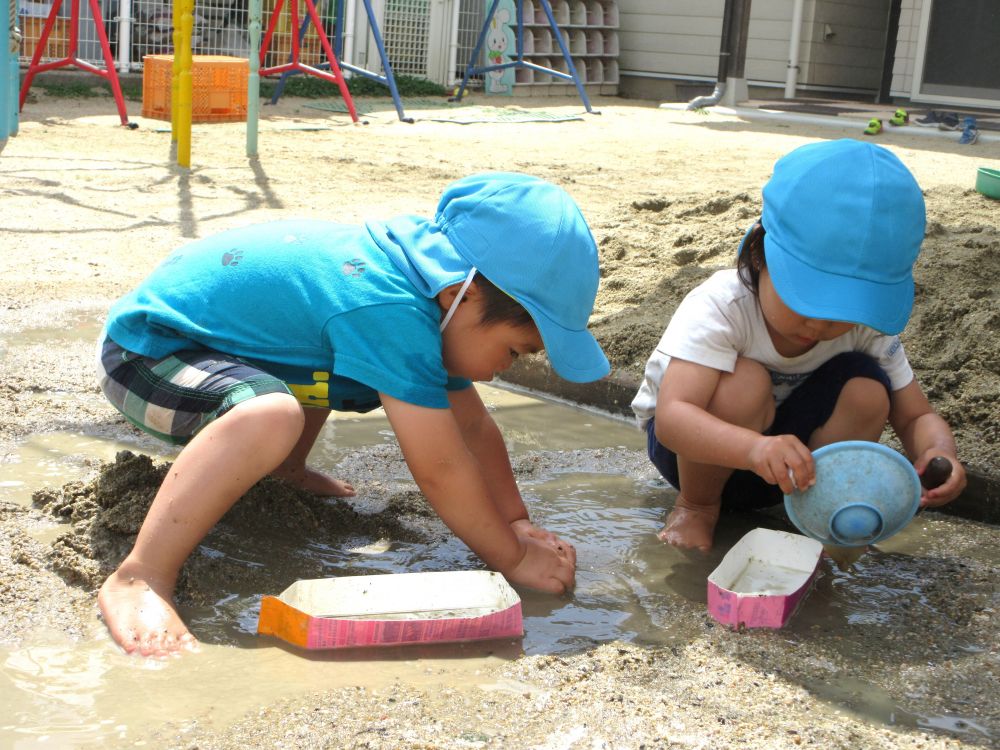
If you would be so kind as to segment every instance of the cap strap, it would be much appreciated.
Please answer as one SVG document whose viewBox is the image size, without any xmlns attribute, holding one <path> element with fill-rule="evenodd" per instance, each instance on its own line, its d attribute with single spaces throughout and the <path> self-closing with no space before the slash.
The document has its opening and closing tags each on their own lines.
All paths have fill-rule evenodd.
<svg viewBox="0 0 1000 750">
<path fill-rule="evenodd" d="M 457 309 L 458 305 L 462 300 L 469 286 L 472 282 L 477 271 L 476 267 L 473 266 L 464 281 L 440 325 L 439 331 L 443 332 Z"/>
</svg>

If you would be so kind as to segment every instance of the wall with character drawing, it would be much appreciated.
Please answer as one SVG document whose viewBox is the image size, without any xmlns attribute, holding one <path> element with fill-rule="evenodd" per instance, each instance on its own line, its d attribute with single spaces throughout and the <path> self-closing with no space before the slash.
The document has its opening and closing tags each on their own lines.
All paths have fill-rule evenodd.
<svg viewBox="0 0 1000 750">
<path fill-rule="evenodd" d="M 501 0 L 487 30 L 483 51 L 485 67 L 510 62 L 516 56 L 515 41 L 515 13 L 514 0 Z M 489 71 L 484 74 L 484 91 L 488 94 L 499 94 L 512 95 L 515 73 L 513 67 L 497 71 Z M 487 13 L 492 5 L 493 0 L 484 0 Z"/>
</svg>

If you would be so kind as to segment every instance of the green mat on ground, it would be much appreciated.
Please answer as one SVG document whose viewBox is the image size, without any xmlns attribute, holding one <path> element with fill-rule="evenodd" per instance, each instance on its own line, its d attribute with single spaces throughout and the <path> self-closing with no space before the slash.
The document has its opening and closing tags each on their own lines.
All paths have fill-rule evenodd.
<svg viewBox="0 0 1000 750">
<path fill-rule="evenodd" d="M 580 114 L 561 114 L 538 109 L 527 109 L 519 107 L 500 107 L 452 103 L 439 100 L 412 100 L 403 102 L 404 113 L 408 116 L 412 116 L 412 110 L 434 109 L 439 110 L 430 115 L 423 115 L 416 119 L 440 122 L 452 122 L 458 124 L 528 122 L 558 122 L 584 119 Z M 367 116 L 377 112 L 390 112 L 395 116 L 395 107 L 391 101 L 366 102 L 362 100 L 355 100 L 355 108 L 358 114 Z M 304 104 L 303 106 L 326 111 L 347 113 L 346 105 L 341 101 L 333 101 Z"/>
<path fill-rule="evenodd" d="M 461 110 L 425 116 L 420 119 L 441 122 L 452 122 L 457 124 L 490 123 L 543 122 L 560 122 L 584 119 L 580 114 L 559 114 L 542 110 L 526 109 L 514 107 L 471 106 Z"/>
<path fill-rule="evenodd" d="M 395 116 L 395 106 L 392 100 L 374 100 L 354 99 L 356 113 L 367 115 L 379 112 L 391 112 Z M 403 102 L 404 113 L 408 108 L 421 109 L 454 108 L 464 106 L 452 103 L 442 99 L 414 99 Z M 345 103 L 341 99 L 327 102 L 317 102 L 304 104 L 305 107 L 327 111 L 344 113 L 348 111 Z"/>
</svg>

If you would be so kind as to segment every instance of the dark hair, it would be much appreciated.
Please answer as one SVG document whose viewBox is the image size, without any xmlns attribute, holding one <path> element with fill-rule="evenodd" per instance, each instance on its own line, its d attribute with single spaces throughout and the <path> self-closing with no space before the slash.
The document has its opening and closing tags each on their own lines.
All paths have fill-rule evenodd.
<svg viewBox="0 0 1000 750">
<path fill-rule="evenodd" d="M 518 327 L 536 326 L 527 310 L 512 297 L 500 289 L 479 272 L 474 276 L 474 281 L 484 297 L 480 325 L 486 326 L 499 323 L 510 323 Z"/>
<path fill-rule="evenodd" d="M 765 231 L 760 221 L 757 221 L 750 230 L 747 235 L 737 259 L 737 269 L 739 278 L 742 284 L 756 296 L 759 291 L 760 272 L 766 267 L 766 261 L 764 243 Z"/>
</svg>

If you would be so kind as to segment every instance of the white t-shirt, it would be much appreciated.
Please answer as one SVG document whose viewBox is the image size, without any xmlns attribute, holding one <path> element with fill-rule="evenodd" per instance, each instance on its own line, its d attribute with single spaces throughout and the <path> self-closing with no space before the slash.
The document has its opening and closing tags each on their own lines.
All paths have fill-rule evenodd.
<svg viewBox="0 0 1000 750">
<path fill-rule="evenodd" d="M 659 386 L 672 356 L 725 372 L 733 372 L 738 356 L 751 359 L 763 365 L 770 372 L 775 400 L 779 404 L 814 371 L 837 354 L 852 351 L 864 352 L 876 360 L 889 376 L 892 390 L 900 390 L 913 380 L 913 373 L 898 336 L 889 336 L 864 326 L 856 326 L 847 333 L 832 340 L 819 342 L 803 355 L 785 358 L 776 351 L 769 334 L 756 296 L 740 283 L 736 268 L 717 272 L 689 293 L 677 308 L 657 346 L 647 363 L 643 382 L 631 405 L 642 429 L 654 414 Z"/>
</svg>

